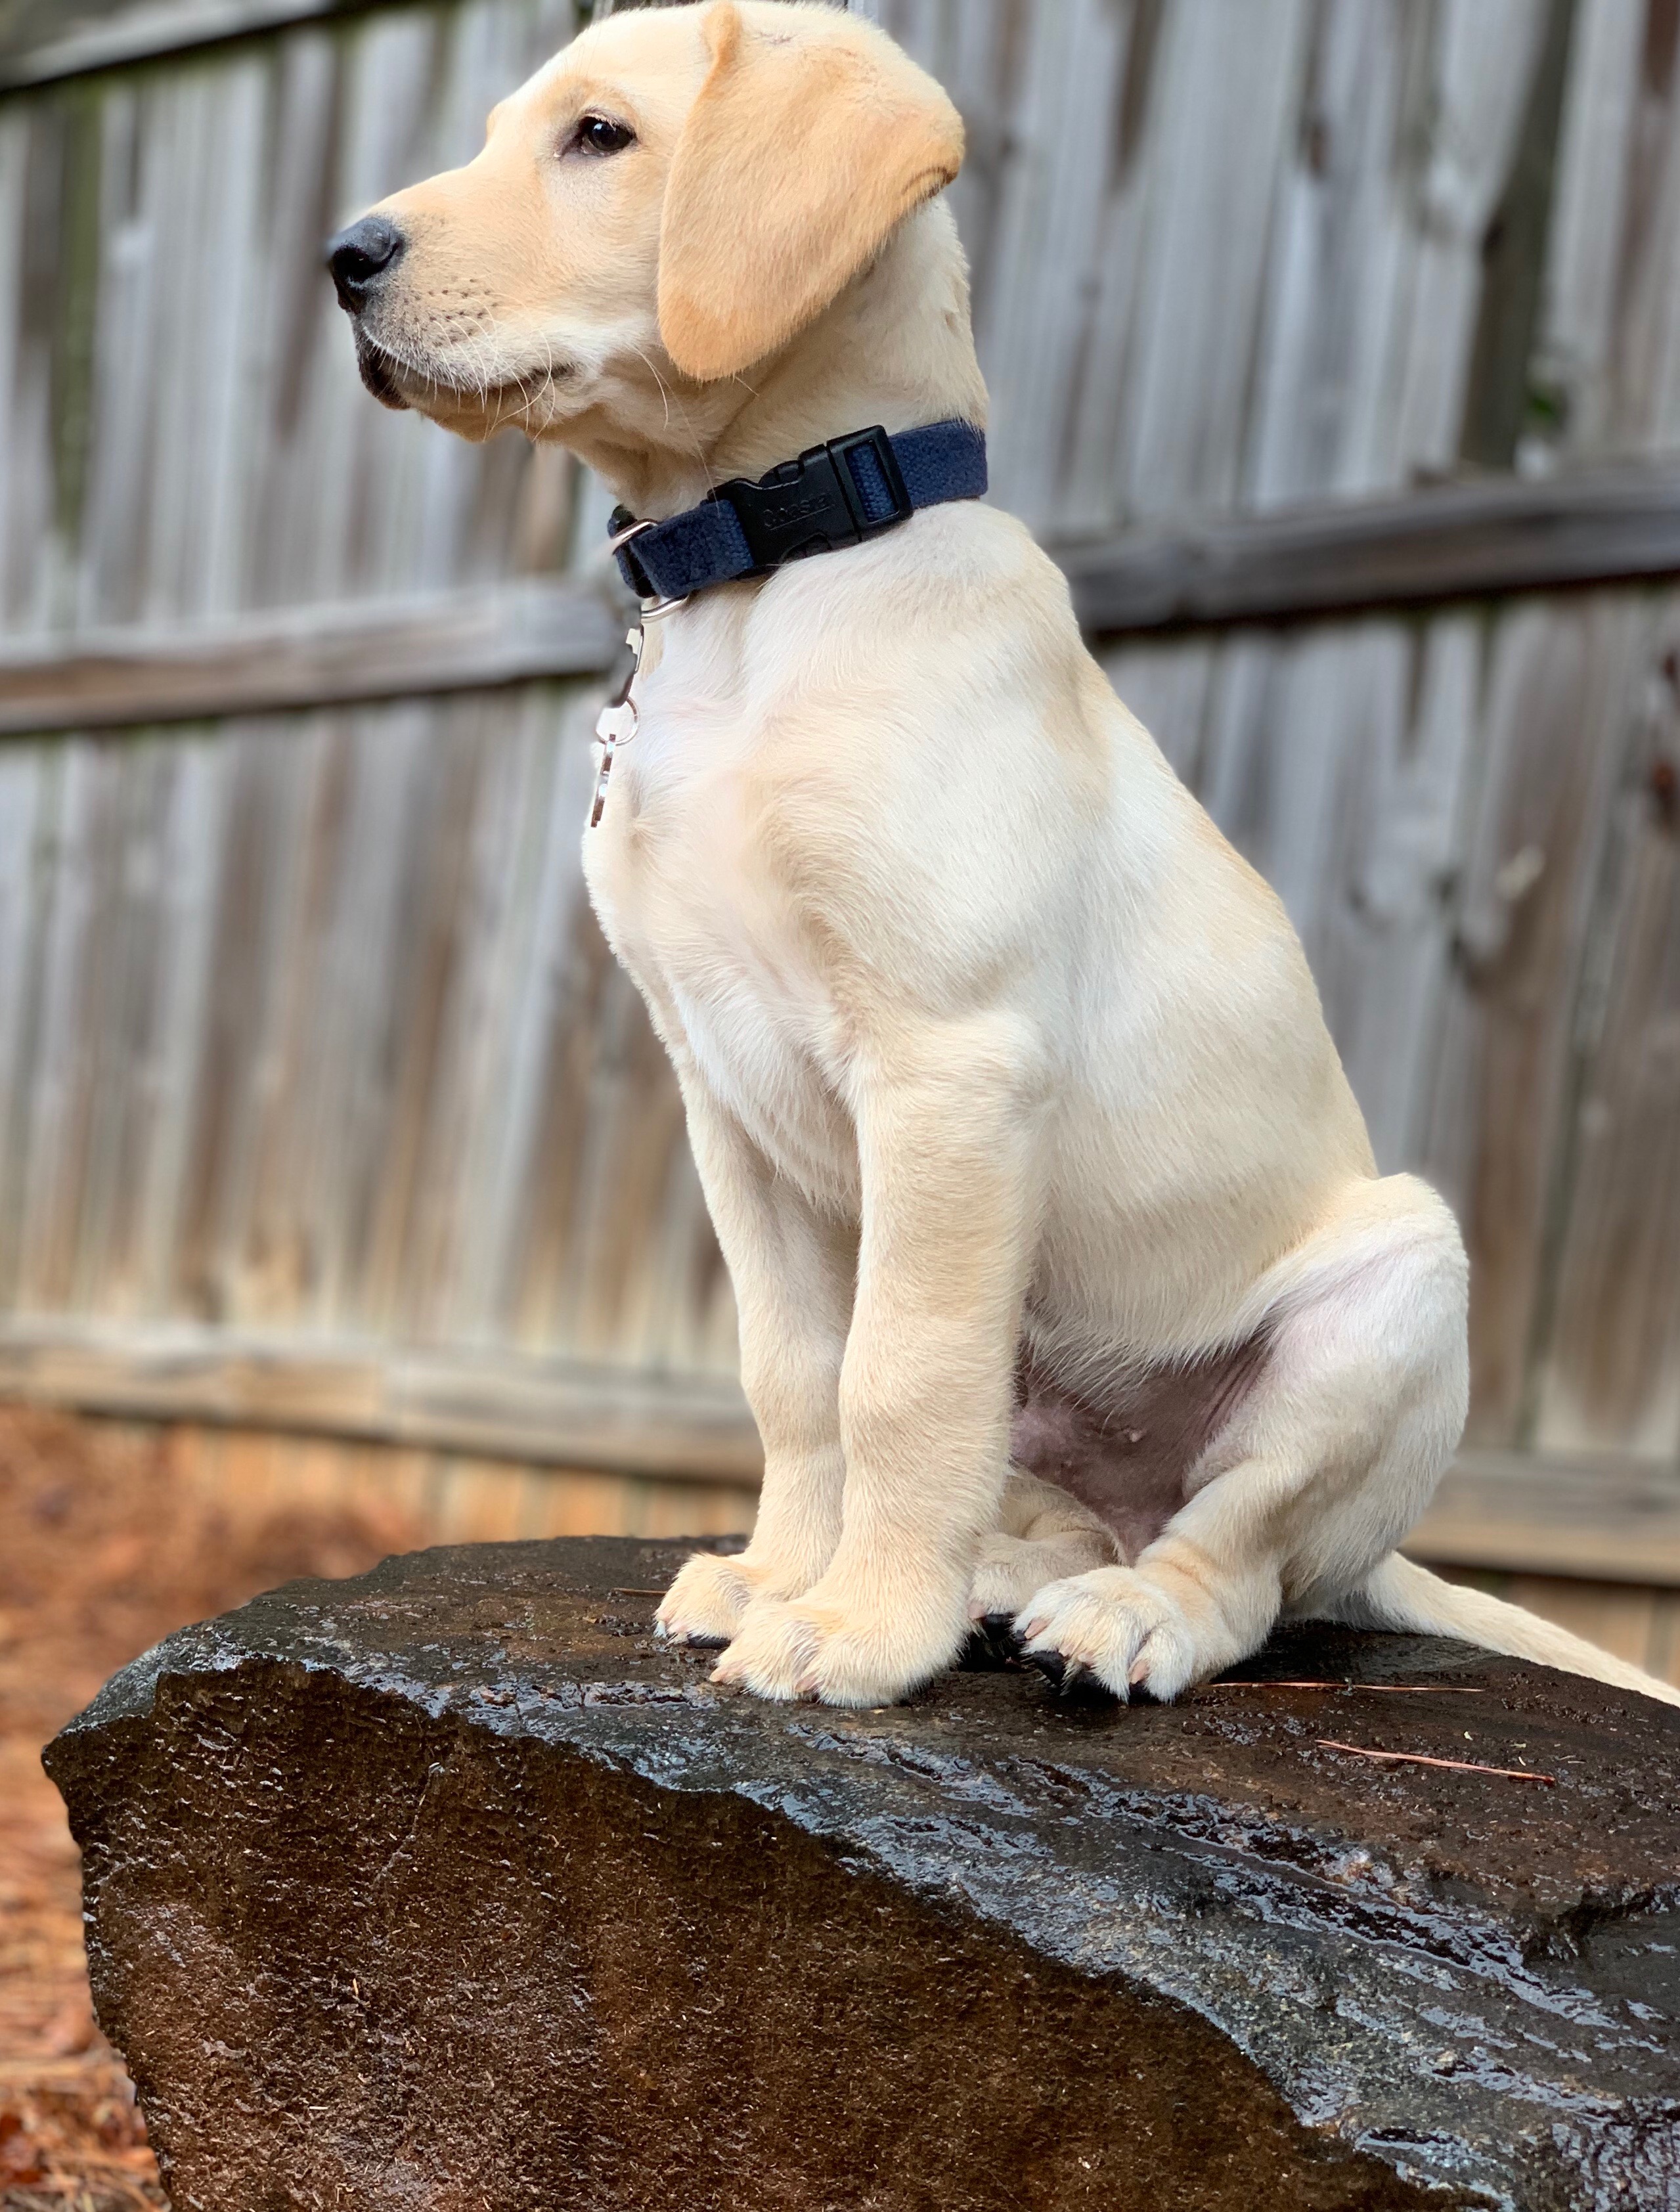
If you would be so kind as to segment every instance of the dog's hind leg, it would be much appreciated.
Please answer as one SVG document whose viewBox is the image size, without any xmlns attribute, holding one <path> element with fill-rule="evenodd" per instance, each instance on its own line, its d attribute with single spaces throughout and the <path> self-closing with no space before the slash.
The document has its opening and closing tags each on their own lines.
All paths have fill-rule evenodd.
<svg viewBox="0 0 1680 2212">
<path fill-rule="evenodd" d="M 1350 1184 L 1325 1222 L 1265 1279 L 1252 1324 L 1267 1331 L 1267 1364 L 1227 1425 L 1209 1444 L 1190 1475 L 1187 1501 L 1134 1562 L 1052 1582 L 1024 1606 L 1016 1626 L 1026 1646 L 1063 1675 L 1083 1668 L 1123 1698 L 1135 1686 L 1166 1699 L 1258 1649 L 1281 1611 L 1310 1614 L 1362 1583 L 1423 1510 L 1459 1439 L 1468 1398 L 1467 1267 L 1457 1225 L 1441 1200 L 1412 1177 Z"/>
</svg>

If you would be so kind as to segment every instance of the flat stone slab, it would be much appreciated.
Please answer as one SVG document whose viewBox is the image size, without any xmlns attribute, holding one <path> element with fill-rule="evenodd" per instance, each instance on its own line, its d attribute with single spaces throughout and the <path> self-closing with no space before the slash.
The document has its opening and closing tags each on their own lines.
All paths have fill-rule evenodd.
<svg viewBox="0 0 1680 2212">
<path fill-rule="evenodd" d="M 1680 2203 L 1680 1712 L 1452 1644 L 1316 1628 L 1283 1634 L 1239 1681 L 1203 1686 L 1175 1708 L 1075 1702 L 1020 1669 L 954 1673 L 909 1705 L 860 1714 L 765 1705 L 708 1683 L 709 1656 L 657 1644 L 652 1611 L 685 1547 L 608 1540 L 432 1550 L 347 1583 L 301 1582 L 170 1640 L 119 1674 L 46 1754 L 85 1852 L 88 1941 L 99 2018 L 131 2068 L 173 2203 L 184 2212 L 357 2211 L 1023 2212 L 1502 2206 L 1533 2212 L 1675 2212 Z M 1385 1763 L 1360 1749 L 1512 1771 Z"/>
</svg>

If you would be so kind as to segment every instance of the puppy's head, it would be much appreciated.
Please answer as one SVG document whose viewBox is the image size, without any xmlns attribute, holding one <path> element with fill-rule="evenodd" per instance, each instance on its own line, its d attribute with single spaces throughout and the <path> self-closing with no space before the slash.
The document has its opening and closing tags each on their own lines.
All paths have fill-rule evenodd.
<svg viewBox="0 0 1680 2212">
<path fill-rule="evenodd" d="M 485 148 L 471 164 L 395 195 L 333 240 L 328 257 L 341 301 L 354 319 L 363 381 L 387 405 L 417 407 L 464 435 L 481 437 L 506 422 L 557 436 L 586 416 L 610 422 L 662 380 L 700 387 L 734 377 L 781 349 L 829 306 L 910 211 L 955 177 L 963 153 L 962 124 L 944 92 L 880 31 L 829 6 L 782 0 L 715 0 L 618 13 L 582 35 L 491 114 Z"/>
</svg>

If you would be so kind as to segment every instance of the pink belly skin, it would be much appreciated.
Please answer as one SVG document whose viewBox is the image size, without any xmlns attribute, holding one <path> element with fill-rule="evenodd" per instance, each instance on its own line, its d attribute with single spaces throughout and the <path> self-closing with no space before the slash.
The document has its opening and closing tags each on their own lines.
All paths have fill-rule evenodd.
<svg viewBox="0 0 1680 2212">
<path fill-rule="evenodd" d="M 1129 1562 L 1135 1559 L 1186 1500 L 1189 1474 L 1251 1391 L 1269 1358 L 1270 1341 L 1263 1332 L 1230 1350 L 1128 1378 L 1110 1390 L 1066 1389 L 1023 1346 L 1017 1370 L 1017 1403 L 1012 1427 L 1011 1460 L 1037 1477 L 1070 1492 L 1112 1528 Z"/>
</svg>

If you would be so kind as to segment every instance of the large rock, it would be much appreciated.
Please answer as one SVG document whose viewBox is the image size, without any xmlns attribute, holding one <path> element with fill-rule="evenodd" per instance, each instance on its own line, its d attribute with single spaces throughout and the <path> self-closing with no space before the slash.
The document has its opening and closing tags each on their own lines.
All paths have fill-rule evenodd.
<svg viewBox="0 0 1680 2212">
<path fill-rule="evenodd" d="M 233 2212 L 303 2206 L 370 2212 L 960 2212 L 1497 2205 L 1671 2212 L 1680 2204 L 1680 1895 L 1676 1887 L 1680 1714 L 1452 1644 L 1312 1629 L 1281 1637 L 1242 1684 L 1210 1685 L 1172 1709 L 1075 1703 L 1015 1670 L 953 1674 L 908 1706 L 855 1715 L 768 1705 L 709 1686 L 707 1656 L 660 1648 L 649 1623 L 679 1547 L 606 1540 L 432 1551 L 345 1583 L 301 1582 L 171 1640 L 119 1675 L 47 1754 L 86 1853 L 88 1941 L 100 2021 L 129 2060 L 176 2207 Z M 1553 1775 L 1555 1784 L 1360 1759 L 1324 1740 Z"/>
</svg>

